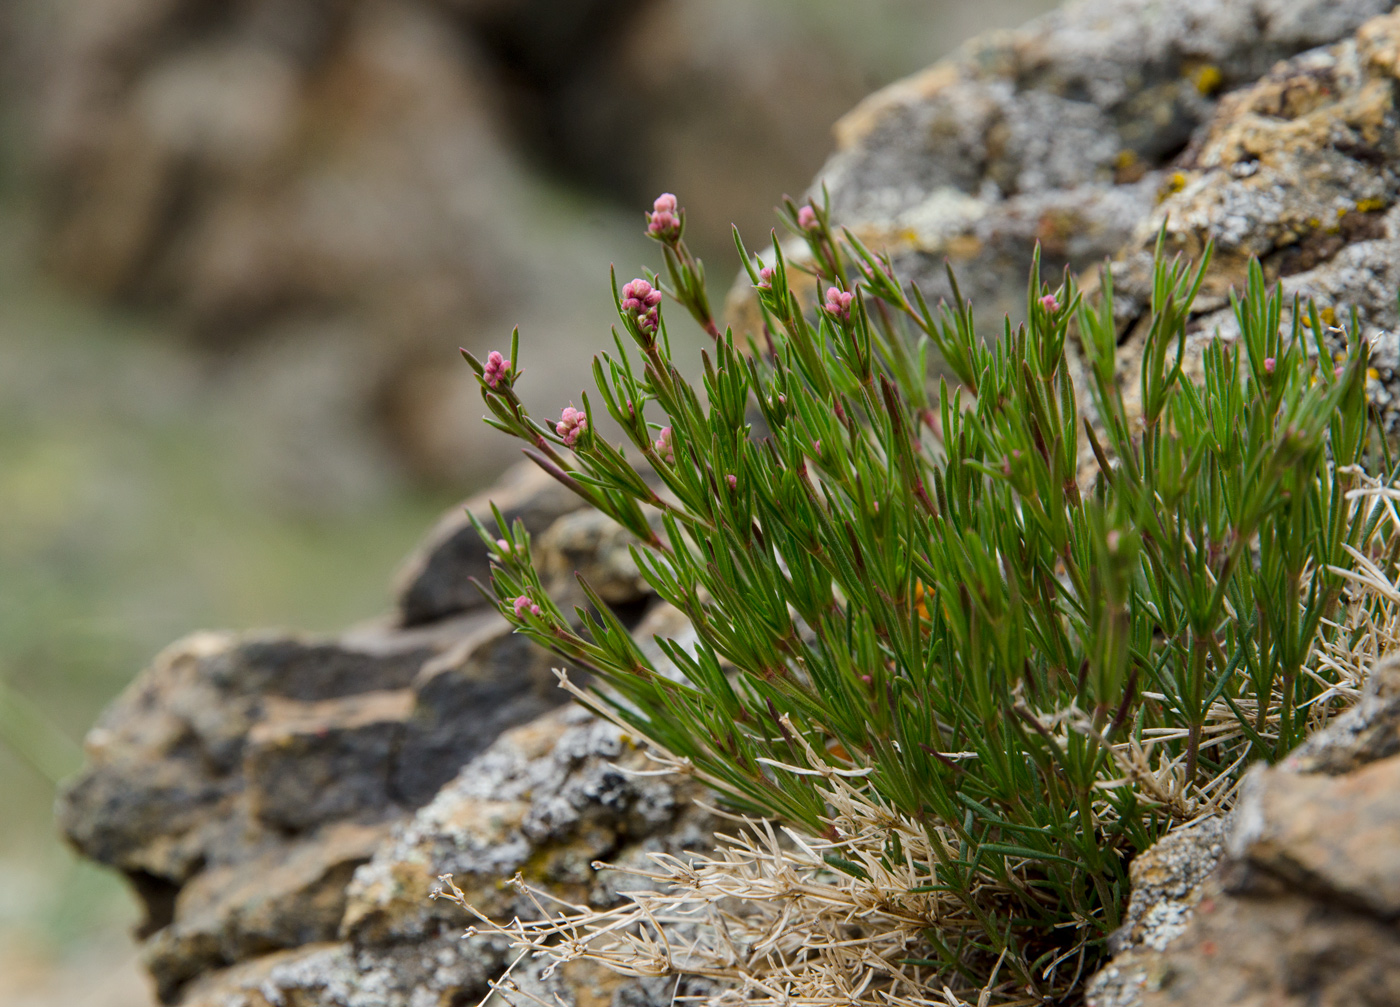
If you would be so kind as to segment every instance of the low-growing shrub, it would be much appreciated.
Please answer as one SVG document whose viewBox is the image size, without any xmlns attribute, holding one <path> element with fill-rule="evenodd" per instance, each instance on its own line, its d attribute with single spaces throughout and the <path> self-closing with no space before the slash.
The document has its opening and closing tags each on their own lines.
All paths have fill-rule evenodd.
<svg viewBox="0 0 1400 1007">
<path fill-rule="evenodd" d="M 1324 326 L 1317 310 L 1268 291 L 1257 264 L 1234 307 L 1238 338 L 1207 340 L 1196 364 L 1186 359 L 1190 306 L 1207 267 L 1157 256 L 1139 374 L 1120 374 L 1111 276 L 1105 269 L 1092 304 L 1069 276 L 1053 290 L 1033 267 L 1024 322 L 984 342 L 962 297 L 934 306 L 850 232 L 834 233 L 824 205 L 786 206 L 783 223 L 808 246 L 799 264 L 777 239 L 761 262 L 735 238 L 765 323 L 746 346 L 717 327 L 673 197 L 663 196 L 648 219 L 667 269 L 614 288 L 622 330 L 593 364 L 597 395 L 543 423 L 515 395 L 520 345 L 474 365 L 493 426 L 521 439 L 537 464 L 636 535 L 635 561 L 658 596 L 690 617 L 692 645 L 655 641 L 674 668 L 657 667 L 586 583 L 590 606 L 564 613 L 543 590 L 522 528 L 480 529 L 494 551 L 493 597 L 519 630 L 593 676 L 583 700 L 713 786 L 734 810 L 790 826 L 798 845 L 738 840 L 705 868 L 755 880 L 760 862 L 797 872 L 758 901 L 840 891 L 827 936 L 770 936 L 768 980 L 750 950 L 729 956 L 748 999 L 835 1002 L 793 980 L 839 964 L 854 976 L 838 997 L 915 997 L 918 990 L 993 991 L 1001 1002 L 1042 1002 L 1071 994 L 1123 918 L 1129 860 L 1176 824 L 1225 809 L 1246 766 L 1279 757 L 1356 693 L 1346 662 L 1318 658 L 1375 646 L 1376 595 L 1348 586 L 1360 564 L 1372 578 L 1393 573 L 1396 539 L 1365 472 L 1391 468 L 1369 420 L 1366 341 Z M 698 388 L 674 367 L 664 292 L 711 337 Z M 715 900 L 744 888 L 703 887 L 694 868 L 675 864 L 656 876 Z M 597 430 L 600 407 L 621 427 L 628 444 L 610 444 Z M 799 932 L 822 913 L 763 917 Z M 871 948 L 880 925 L 899 939 L 861 957 L 841 947 Z M 588 942 L 556 920 L 535 935 Z M 614 966 L 646 957 L 635 931 Z M 719 951 L 699 970 L 725 976 Z"/>
</svg>

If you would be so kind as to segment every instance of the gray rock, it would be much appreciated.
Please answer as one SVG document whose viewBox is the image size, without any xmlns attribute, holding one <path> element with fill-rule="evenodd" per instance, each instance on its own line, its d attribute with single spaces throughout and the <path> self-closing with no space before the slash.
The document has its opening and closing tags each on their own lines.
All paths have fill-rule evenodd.
<svg viewBox="0 0 1400 1007">
<path fill-rule="evenodd" d="M 1119 250 L 1153 209 L 1163 185 L 1171 185 L 1169 166 L 1215 112 L 1221 95 L 1257 79 L 1277 61 L 1345 37 L 1370 18 L 1391 8 L 1389 0 L 1188 0 L 1167 5 L 1148 0 L 1079 0 L 1014 30 L 976 38 L 950 58 L 871 96 L 836 125 L 837 150 L 818 176 L 812 191 L 829 190 L 834 221 L 892 255 L 898 274 L 920 285 L 931 303 L 949 294 L 942 261 L 951 261 L 984 326 L 997 332 L 1002 313 L 1020 313 L 1033 242 L 1041 242 L 1044 279 L 1054 280 L 1065 265 L 1080 271 Z M 731 300 L 744 327 L 756 328 L 754 315 L 743 310 L 745 277 Z"/>
<path fill-rule="evenodd" d="M 1400 939 L 1393 924 L 1400 912 L 1400 758 L 1378 742 L 1400 731 L 1400 707 L 1394 703 L 1394 667 L 1382 664 L 1372 674 L 1368 698 L 1309 739 L 1277 767 L 1256 766 L 1245 779 L 1230 819 L 1209 819 L 1169 834 L 1132 864 L 1133 894 L 1127 922 L 1111 942 L 1114 957 L 1091 979 L 1085 994 L 1087 1007 L 1197 1007 L 1225 1003 L 1257 1007 L 1400 1003 Z"/>
<path fill-rule="evenodd" d="M 444 515 L 407 560 L 396 577 L 399 616 L 404 626 L 417 626 L 477 608 L 485 602 L 472 580 L 486 584 L 489 580 L 489 553 L 466 515 L 472 513 L 490 530 L 497 533 L 490 506 L 494 501 L 509 526 L 520 520 L 533 537 L 541 534 L 560 517 L 585 506 L 575 494 L 528 461 L 514 466 L 490 489 Z"/>
<path fill-rule="evenodd" d="M 110 707 L 87 740 L 89 764 L 61 794 L 57 816 L 70 841 L 85 855 L 124 871 L 145 903 L 148 965 L 165 1000 L 177 999 L 184 982 L 256 954 L 336 937 L 352 870 L 371 855 L 390 823 L 412 812 L 502 732 L 562 702 L 546 657 L 492 611 L 415 630 L 364 627 L 335 639 L 199 634 L 171 647 Z"/>
</svg>

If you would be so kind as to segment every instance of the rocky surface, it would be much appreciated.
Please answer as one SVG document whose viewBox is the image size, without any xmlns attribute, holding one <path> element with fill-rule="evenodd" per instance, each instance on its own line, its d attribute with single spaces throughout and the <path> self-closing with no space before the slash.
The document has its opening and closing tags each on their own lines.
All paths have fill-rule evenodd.
<svg viewBox="0 0 1400 1007">
<path fill-rule="evenodd" d="M 1161 203 L 1142 219 L 1131 242 L 1114 263 L 1116 308 L 1127 333 L 1124 355 L 1133 357 L 1141 347 L 1140 321 L 1150 300 L 1152 247 L 1164 229 L 1167 250 L 1199 258 L 1207 241 L 1215 242 L 1215 257 L 1195 307 L 1193 347 L 1219 333 L 1227 339 L 1239 332 L 1227 299 L 1229 288 L 1242 289 L 1250 259 L 1258 259 L 1268 283 L 1279 282 L 1285 294 L 1316 300 L 1322 322 L 1329 326 L 1348 320 L 1353 311 L 1371 344 L 1374 370 L 1368 391 L 1390 433 L 1400 430 L 1400 323 L 1395 294 L 1400 287 L 1400 218 L 1394 208 L 1400 189 L 1400 113 L 1395 100 L 1400 73 L 1400 15 L 1392 14 L 1368 21 L 1349 39 L 1278 64 L 1256 83 L 1224 97 L 1213 120 L 1180 159 L 1166 183 Z M 1328 343 L 1339 350 L 1338 333 L 1328 332 Z"/>
<path fill-rule="evenodd" d="M 1395 669 L 1392 663 L 1373 670 L 1364 701 L 1311 738 L 1280 766 L 1251 770 L 1229 820 L 1208 819 L 1169 835 L 1132 864 L 1133 896 L 1127 923 L 1113 938 L 1114 959 L 1091 981 L 1086 998 L 1087 1007 L 1195 1007 L 1226 1003 L 1243 1007 L 1331 1007 L 1400 1004 L 1400 935 L 1393 924 L 1400 915 L 1400 760 L 1389 741 L 1400 727 L 1400 709 L 1395 702 Z"/>
<path fill-rule="evenodd" d="M 1390 9 L 1390 0 L 1191 0 L 1168 4 L 1146 0 L 1078 0 L 1017 29 L 978 37 L 945 61 L 872 95 L 836 124 L 837 149 L 812 186 L 829 190 L 834 221 L 892 254 L 898 273 L 918 283 L 932 301 L 949 293 L 942 263 L 948 258 L 983 321 L 997 331 L 1002 313 L 1021 311 L 1032 245 L 1042 243 L 1044 278 L 1053 280 L 1066 264 L 1080 271 L 1121 250 L 1161 197 L 1178 185 L 1173 162 L 1190 150 L 1201 126 L 1227 113 L 1221 97 L 1260 78 L 1277 61 L 1348 36 L 1370 18 Z"/>
<path fill-rule="evenodd" d="M 505 965 L 505 945 L 495 938 L 458 939 L 467 921 L 458 907 L 428 899 L 437 875 L 450 872 L 485 910 L 509 915 L 530 908 L 503 882 L 517 872 L 562 896 L 599 905 L 617 897 L 608 873 L 595 870 L 595 859 L 637 862 L 649 851 L 678 851 L 705 841 L 711 833 L 687 786 L 625 772 L 644 760 L 616 729 L 563 702 L 548 655 L 515 633 L 468 581 L 489 576 L 484 552 L 471 524 L 459 515 L 437 526 L 404 568 L 397 616 L 329 638 L 227 633 L 201 633 L 170 646 L 106 712 L 87 738 L 88 765 L 59 798 L 59 823 L 79 852 L 124 872 L 145 905 L 142 957 L 162 1001 L 192 1005 L 453 1004 L 477 999 Z M 517 469 L 490 495 L 505 514 L 536 532 L 536 559 L 562 585 L 578 571 L 598 579 L 601 593 L 633 622 L 651 602 L 630 562 L 624 537 L 583 511 L 549 478 Z M 591 987 L 606 1001 L 623 983 L 581 966 L 551 979 L 524 970 L 519 978 L 544 993 Z M 672 991 L 633 982 L 628 996 L 658 1003 Z M 489 521 L 485 497 L 466 504 Z M 645 622 L 668 618 L 662 605 Z"/>
</svg>

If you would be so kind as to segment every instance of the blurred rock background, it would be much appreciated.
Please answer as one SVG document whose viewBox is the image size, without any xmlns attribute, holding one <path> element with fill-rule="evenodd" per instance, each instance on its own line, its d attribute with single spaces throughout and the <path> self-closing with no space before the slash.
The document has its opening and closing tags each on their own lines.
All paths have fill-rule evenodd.
<svg viewBox="0 0 1400 1007">
<path fill-rule="evenodd" d="M 479 422 L 480 408 L 455 347 L 498 347 L 521 324 L 527 397 L 553 411 L 585 386 L 585 367 L 609 325 L 608 262 L 629 274 L 657 258 L 640 234 L 643 208 L 663 188 L 680 193 L 720 299 L 734 268 L 729 222 L 760 239 L 781 194 L 803 190 L 831 148 L 830 125 L 869 91 L 928 64 L 974 32 L 1017 24 L 1049 6 L 1048 0 L 876 0 L 858 7 L 836 0 L 6 0 L 0 14 L 0 798 L 0 1002 L 9 1005 L 139 1005 L 149 997 L 123 934 L 135 913 L 115 878 L 78 863 L 53 839 L 52 782 L 78 765 L 77 742 L 97 711 L 165 643 L 199 626 L 334 629 L 388 606 L 387 573 L 440 511 L 513 460 Z"/>
</svg>

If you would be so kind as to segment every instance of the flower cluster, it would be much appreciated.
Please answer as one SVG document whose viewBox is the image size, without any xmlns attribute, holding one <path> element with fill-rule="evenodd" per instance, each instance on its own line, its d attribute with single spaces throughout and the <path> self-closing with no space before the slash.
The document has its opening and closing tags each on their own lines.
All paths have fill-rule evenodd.
<svg viewBox="0 0 1400 1007">
<path fill-rule="evenodd" d="M 511 361 L 504 358 L 500 352 L 492 350 L 488 356 L 482 377 L 486 384 L 493 389 L 499 388 L 502 382 L 508 378 L 511 366 Z"/>
<path fill-rule="evenodd" d="M 830 286 L 826 292 L 825 311 L 835 320 L 841 323 L 847 323 L 850 319 L 850 309 L 854 299 L 854 294 L 849 291 L 843 291 L 835 286 Z"/>
<path fill-rule="evenodd" d="M 571 406 L 563 408 L 560 421 L 556 424 L 556 432 L 563 440 L 565 445 L 570 448 L 574 447 L 580 435 L 587 431 L 587 415 L 583 412 Z"/>
<path fill-rule="evenodd" d="M 647 231 L 650 236 L 666 244 L 675 244 L 682 236 L 682 222 L 676 196 L 670 193 L 663 193 L 654 202 L 652 212 L 647 214 L 648 225 Z"/>
<path fill-rule="evenodd" d="M 639 330 L 649 335 L 654 335 L 659 327 L 659 308 L 663 295 L 645 279 L 638 278 L 629 282 L 623 287 L 621 307 L 624 312 L 633 318 Z"/>
<path fill-rule="evenodd" d="M 672 437 L 672 427 L 668 425 L 662 428 L 653 446 L 657 454 L 668 463 L 674 463 L 675 459 L 674 448 Z"/>
<path fill-rule="evenodd" d="M 542 613 L 541 607 L 528 596 L 523 594 L 514 598 L 513 605 L 514 612 L 517 618 L 523 618 L 526 612 L 539 617 Z"/>
</svg>

